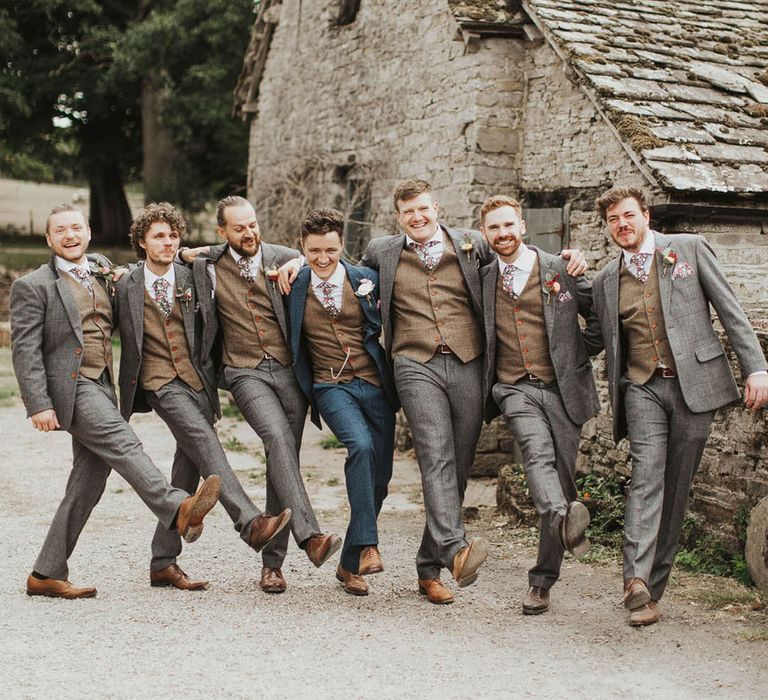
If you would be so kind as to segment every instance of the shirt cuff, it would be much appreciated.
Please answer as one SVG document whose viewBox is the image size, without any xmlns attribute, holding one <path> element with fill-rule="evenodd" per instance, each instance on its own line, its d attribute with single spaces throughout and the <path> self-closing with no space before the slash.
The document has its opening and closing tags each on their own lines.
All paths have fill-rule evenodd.
<svg viewBox="0 0 768 700">
<path fill-rule="evenodd" d="M 753 372 L 748 375 L 747 378 L 748 379 L 753 376 L 766 375 L 768 375 L 768 370 L 759 370 L 754 372 Z"/>
</svg>

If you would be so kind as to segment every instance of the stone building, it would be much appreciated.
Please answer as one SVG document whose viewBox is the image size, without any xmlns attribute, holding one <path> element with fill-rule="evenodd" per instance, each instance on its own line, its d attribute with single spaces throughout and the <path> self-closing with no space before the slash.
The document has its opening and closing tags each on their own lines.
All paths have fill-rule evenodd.
<svg viewBox="0 0 768 700">
<path fill-rule="evenodd" d="M 424 177 L 433 183 L 444 221 L 452 226 L 476 226 L 478 206 L 486 196 L 503 191 L 522 200 L 532 243 L 554 251 L 567 244 L 586 250 L 593 268 L 600 269 L 613 253 L 592 204 L 597 193 L 615 184 L 639 186 L 648 194 L 655 228 L 669 233 L 696 232 L 705 235 L 716 250 L 728 277 L 768 348 L 768 17 L 763 0 L 712 0 L 708 2 L 649 0 L 425 0 L 417 2 L 262 0 L 236 94 L 235 111 L 251 123 L 248 186 L 270 238 L 292 239 L 301 213 L 311 206 L 334 205 L 351 213 L 347 253 L 354 258 L 371 236 L 394 232 L 391 197 L 394 184 L 405 177 Z M 768 493 L 768 421 L 733 406 L 719 413 L 694 492 L 694 507 L 715 522 L 730 523 L 740 508 L 749 508 Z M 626 468 L 626 448 L 611 443 L 609 416 L 605 412 L 585 428 L 580 468 Z M 509 437 L 495 424 L 483 435 L 477 467 L 488 472 L 508 459 Z M 604 392 L 603 374 L 598 362 L 595 368 Z"/>
</svg>

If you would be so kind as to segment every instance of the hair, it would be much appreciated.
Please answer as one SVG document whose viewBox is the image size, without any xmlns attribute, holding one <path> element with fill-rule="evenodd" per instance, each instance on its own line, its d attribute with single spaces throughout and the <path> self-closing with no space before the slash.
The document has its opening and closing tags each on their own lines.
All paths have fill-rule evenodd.
<svg viewBox="0 0 768 700">
<path fill-rule="evenodd" d="M 505 195 L 494 195 L 485 199 L 480 209 L 480 223 L 483 224 L 486 216 L 492 211 L 500 208 L 506 206 L 513 208 L 519 217 L 522 219 L 522 207 L 518 200 Z"/>
<path fill-rule="evenodd" d="M 82 211 L 73 205 L 68 203 L 63 203 L 53 207 L 50 211 L 47 217 L 45 231 L 47 236 L 49 234 L 49 230 L 51 217 L 57 214 L 65 212 L 79 212 L 83 217 L 83 218 L 88 226 L 87 218 Z"/>
<path fill-rule="evenodd" d="M 600 214 L 604 222 L 606 218 L 607 209 L 621 201 L 628 198 L 634 198 L 637 202 L 643 212 L 647 212 L 649 209 L 644 193 L 639 188 L 631 187 L 613 187 L 595 199 L 595 208 Z"/>
<path fill-rule="evenodd" d="M 303 242 L 308 235 L 317 234 L 323 235 L 334 231 L 338 233 L 340 239 L 343 238 L 344 224 L 345 226 L 344 216 L 340 211 L 330 208 L 322 208 L 312 210 L 301 223 L 301 238 Z"/>
<path fill-rule="evenodd" d="M 145 236 L 151 225 L 157 222 L 166 222 L 172 230 L 179 234 L 180 239 L 183 239 L 187 232 L 187 227 L 184 217 L 173 205 L 167 202 L 149 203 L 134 220 L 130 228 L 130 241 L 139 259 L 146 259 L 146 252 L 139 243 L 144 240 Z"/>
<path fill-rule="evenodd" d="M 401 182 L 396 186 L 393 197 L 394 206 L 395 212 L 399 211 L 399 202 L 409 200 L 423 193 L 432 193 L 432 186 L 427 181 L 420 179 L 410 179 Z"/>
<path fill-rule="evenodd" d="M 227 208 L 234 207 L 238 207 L 250 205 L 250 202 L 246 199 L 237 195 L 231 195 L 224 198 L 218 202 L 216 212 L 216 220 L 217 224 L 220 228 L 224 228 L 226 224 L 225 211 Z"/>
</svg>

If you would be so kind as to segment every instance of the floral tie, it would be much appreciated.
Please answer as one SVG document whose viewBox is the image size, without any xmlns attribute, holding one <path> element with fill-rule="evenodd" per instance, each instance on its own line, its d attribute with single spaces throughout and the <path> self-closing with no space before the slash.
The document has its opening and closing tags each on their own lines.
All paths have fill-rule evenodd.
<svg viewBox="0 0 768 700">
<path fill-rule="evenodd" d="M 250 284 L 252 284 L 256 281 L 251 268 L 251 259 L 245 256 L 241 256 L 238 261 L 238 266 L 240 269 L 240 276 Z"/>
<path fill-rule="evenodd" d="M 90 273 L 87 269 L 80 267 L 73 267 L 70 272 L 88 291 L 93 298 L 94 292 L 93 282 L 91 278 Z"/>
<path fill-rule="evenodd" d="M 511 264 L 507 264 L 503 270 L 502 281 L 503 290 L 515 301 L 519 296 L 515 293 L 513 284 L 514 274 L 517 269 L 515 265 Z"/>
<path fill-rule="evenodd" d="M 154 299 L 158 307 L 167 318 L 171 312 L 171 306 L 168 299 L 167 291 L 171 284 L 164 278 L 157 278 L 153 283 Z"/>
<path fill-rule="evenodd" d="M 318 286 L 323 293 L 322 306 L 328 312 L 333 319 L 340 313 L 334 301 L 332 291 L 336 285 L 328 282 L 321 282 Z"/>
<path fill-rule="evenodd" d="M 427 270 L 431 272 L 436 266 L 438 261 L 431 253 L 429 249 L 437 245 L 439 241 L 431 240 L 424 243 L 410 242 L 408 245 L 417 255 Z"/>
<path fill-rule="evenodd" d="M 645 270 L 645 263 L 650 254 L 646 253 L 636 253 L 631 256 L 630 263 L 635 266 L 637 279 L 644 285 L 648 279 L 648 274 Z"/>
</svg>

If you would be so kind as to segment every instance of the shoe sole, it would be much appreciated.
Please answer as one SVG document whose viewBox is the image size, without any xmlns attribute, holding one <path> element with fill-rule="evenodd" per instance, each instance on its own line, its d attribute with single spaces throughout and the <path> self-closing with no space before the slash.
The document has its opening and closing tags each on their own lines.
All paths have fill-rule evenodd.
<svg viewBox="0 0 768 700">
<path fill-rule="evenodd" d="M 430 603 L 437 605 L 445 605 L 454 603 L 454 599 L 452 596 L 451 598 L 439 601 L 429 598 L 428 593 L 423 589 L 419 586 L 419 592 L 421 595 L 426 596 Z"/>
<path fill-rule="evenodd" d="M 43 592 L 31 591 L 27 588 L 26 595 L 31 597 L 40 596 L 44 597 L 65 599 L 69 600 L 85 598 L 93 598 L 97 596 L 97 591 L 89 592 L 79 595 L 65 595 L 47 592 Z"/>
<path fill-rule="evenodd" d="M 206 590 L 208 584 L 200 586 L 186 588 L 182 588 L 171 583 L 167 582 L 150 582 L 150 586 L 156 588 L 176 588 L 177 590 L 192 591 Z"/>
<path fill-rule="evenodd" d="M 328 550 L 326 554 L 322 559 L 317 562 L 315 562 L 310 559 L 316 568 L 320 568 L 324 564 L 337 552 L 339 551 L 342 545 L 342 539 L 337 534 L 332 540 Z"/>
<path fill-rule="evenodd" d="M 548 611 L 548 607 L 536 609 L 537 608 L 531 608 L 523 606 L 522 609 L 522 613 L 525 615 L 539 615 L 544 613 Z"/>
<path fill-rule="evenodd" d="M 384 566 L 376 566 L 367 569 L 359 568 L 359 575 L 371 575 L 380 573 L 384 572 Z"/>
<path fill-rule="evenodd" d="M 370 592 L 367 590 L 356 590 L 348 588 L 346 585 L 343 585 L 343 590 L 347 593 L 351 595 L 360 596 L 367 596 Z M 336 573 L 336 578 L 340 583 L 344 584 L 344 579 Z"/>
<path fill-rule="evenodd" d="M 279 523 L 277 528 L 270 538 L 263 543 L 258 547 L 254 547 L 255 551 L 259 552 L 265 547 L 287 526 L 290 521 L 292 515 L 292 511 L 286 508 L 283 513 L 282 519 Z"/>
<path fill-rule="evenodd" d="M 565 517 L 563 531 L 561 534 L 563 545 L 575 558 L 580 559 L 588 554 L 590 547 L 589 540 L 584 536 L 590 522 L 590 515 L 588 510 L 584 504 L 579 501 L 575 501 L 569 504 Z"/>
<path fill-rule="evenodd" d="M 465 587 L 470 585 L 476 581 L 477 577 L 477 571 L 486 559 L 488 555 L 488 549 L 486 541 L 482 539 L 478 539 L 469 544 L 470 550 L 462 572 L 462 576 L 457 581 L 459 587 Z"/>
<path fill-rule="evenodd" d="M 649 592 L 645 589 L 638 589 L 624 601 L 625 608 L 631 611 L 640 608 L 649 603 L 651 599 Z"/>
<path fill-rule="evenodd" d="M 266 593 L 271 594 L 277 594 L 284 593 L 286 589 L 281 586 L 277 587 L 272 587 L 260 586 L 261 590 Z"/>
<path fill-rule="evenodd" d="M 661 617 L 657 617 L 654 619 L 648 619 L 640 621 L 633 621 L 630 617 L 629 625 L 633 627 L 637 627 L 648 626 L 658 623 Z"/>
<path fill-rule="evenodd" d="M 215 505 L 218 501 L 220 492 L 220 476 L 214 475 L 206 479 L 200 490 L 196 495 L 196 499 L 192 507 L 188 524 L 184 531 L 180 534 L 186 542 L 190 543 L 196 541 L 201 536 L 203 529 L 203 525 L 202 520 Z"/>
</svg>

